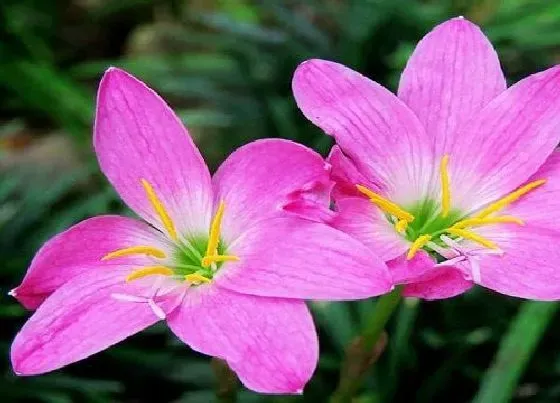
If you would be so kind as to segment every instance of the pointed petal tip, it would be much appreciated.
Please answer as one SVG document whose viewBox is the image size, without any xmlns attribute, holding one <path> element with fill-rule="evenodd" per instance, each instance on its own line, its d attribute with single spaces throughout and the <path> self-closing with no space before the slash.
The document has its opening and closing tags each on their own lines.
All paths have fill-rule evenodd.
<svg viewBox="0 0 560 403">
<path fill-rule="evenodd" d="M 29 373 L 28 373 L 23 369 L 21 364 L 18 362 L 12 357 L 12 370 L 15 375 L 19 377 L 22 377 L 34 375 L 35 374 Z"/>
<path fill-rule="evenodd" d="M 302 62 L 297 66 L 296 70 L 314 64 L 328 63 L 328 61 L 326 60 L 321 59 L 317 58 L 310 58 L 312 59 L 308 59 Z"/>
<path fill-rule="evenodd" d="M 24 365 L 24 360 L 22 360 L 19 354 L 18 344 L 17 342 L 18 338 L 16 335 L 16 338 L 12 344 L 10 352 L 10 359 L 13 373 L 18 377 L 31 375 L 25 371 Z"/>
<path fill-rule="evenodd" d="M 311 70 L 315 68 L 319 68 L 323 66 L 333 65 L 338 63 L 332 61 L 316 58 L 312 58 L 314 59 L 309 59 L 302 62 L 297 66 L 293 76 L 293 85 L 297 79 Z"/>
<path fill-rule="evenodd" d="M 143 82 L 130 73 L 120 68 L 114 66 L 110 66 L 110 67 L 106 69 L 100 81 L 98 93 L 103 95 L 110 88 L 120 87 L 124 85 L 137 83 L 141 84 L 145 86 Z"/>
<path fill-rule="evenodd" d="M 465 17 L 461 15 L 460 16 L 454 17 L 439 24 L 434 27 L 434 30 L 441 28 L 450 26 L 459 27 L 472 28 L 476 28 L 480 29 L 480 27 L 476 24 Z"/>
<path fill-rule="evenodd" d="M 13 288 L 15 289 L 10 290 L 7 295 L 11 296 L 12 297 L 17 298 L 17 288 Z"/>
<path fill-rule="evenodd" d="M 104 75 L 104 76 L 119 75 L 127 76 L 131 76 L 130 73 L 129 73 L 122 69 L 118 67 L 114 66 L 110 66 L 105 70 Z"/>
<path fill-rule="evenodd" d="M 15 375 L 19 377 L 25 376 L 25 374 L 24 374 L 16 368 L 14 364 L 12 364 L 12 370 Z"/>
</svg>

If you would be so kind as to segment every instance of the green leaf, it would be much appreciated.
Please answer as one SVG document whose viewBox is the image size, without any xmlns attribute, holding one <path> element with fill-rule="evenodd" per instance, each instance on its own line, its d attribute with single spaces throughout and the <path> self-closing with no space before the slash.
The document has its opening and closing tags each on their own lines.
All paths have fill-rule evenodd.
<svg viewBox="0 0 560 403">
<path fill-rule="evenodd" d="M 529 360 L 533 354 L 548 325 L 554 316 L 559 305 L 555 303 L 549 303 L 533 301 L 523 303 L 519 312 L 511 324 L 508 331 L 501 341 L 499 348 L 492 365 L 488 370 L 482 380 L 481 386 L 472 403 L 494 403 L 509 402 L 514 394 L 517 385 Z"/>
</svg>

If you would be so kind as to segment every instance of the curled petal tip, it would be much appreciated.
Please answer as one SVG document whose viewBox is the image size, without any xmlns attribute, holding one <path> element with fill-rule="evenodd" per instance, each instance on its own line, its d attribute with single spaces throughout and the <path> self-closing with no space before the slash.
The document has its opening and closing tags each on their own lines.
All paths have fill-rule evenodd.
<svg viewBox="0 0 560 403">
<path fill-rule="evenodd" d="M 8 295 L 15 298 L 16 296 L 17 298 L 17 289 L 15 288 L 11 290 L 8 293 Z"/>
</svg>

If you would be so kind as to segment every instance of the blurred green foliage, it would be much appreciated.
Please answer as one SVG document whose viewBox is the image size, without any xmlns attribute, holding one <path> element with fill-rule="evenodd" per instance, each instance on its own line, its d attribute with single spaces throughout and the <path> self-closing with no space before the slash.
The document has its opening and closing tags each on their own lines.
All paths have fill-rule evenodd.
<svg viewBox="0 0 560 403">
<path fill-rule="evenodd" d="M 124 212 L 124 207 L 98 171 L 90 144 L 95 86 L 106 66 L 114 65 L 125 68 L 159 90 L 178 112 L 213 167 L 236 147 L 258 137 L 282 137 L 299 141 L 325 153 L 331 142 L 298 113 L 290 91 L 291 75 L 298 63 L 313 56 L 342 61 L 393 89 L 415 43 L 434 25 L 453 16 L 464 15 L 480 24 L 498 49 L 507 77 L 513 81 L 560 61 L 560 3 L 548 0 L 452 0 L 430 1 L 386 0 L 315 0 L 305 1 L 191 0 L 5 0 L 0 3 L 0 207 L 0 321 L 0 349 L 1 353 L 0 397 L 2 402 L 214 402 L 215 379 L 208 359 L 193 353 L 159 325 L 112 349 L 53 374 L 34 378 L 17 378 L 12 374 L 8 359 L 10 341 L 29 314 L 5 294 L 20 281 L 36 249 L 53 234 L 86 217 L 107 212 Z M 476 396 L 475 402 L 560 402 L 560 321 L 555 316 L 556 304 L 523 302 L 477 289 L 461 297 L 440 302 L 405 301 L 390 324 L 388 349 L 368 375 L 359 402 L 402 402 L 469 401 Z M 240 390 L 240 402 L 323 402 L 335 386 L 344 349 L 361 327 L 375 301 L 312 305 L 320 333 L 322 352 L 319 368 L 304 397 L 267 397 Z"/>
</svg>

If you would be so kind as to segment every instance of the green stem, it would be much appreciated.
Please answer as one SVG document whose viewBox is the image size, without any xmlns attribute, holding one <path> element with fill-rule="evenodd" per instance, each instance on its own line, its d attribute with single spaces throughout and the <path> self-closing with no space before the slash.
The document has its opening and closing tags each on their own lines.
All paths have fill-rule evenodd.
<svg viewBox="0 0 560 403">
<path fill-rule="evenodd" d="M 371 320 L 363 330 L 361 336 L 364 343 L 364 347 L 367 349 L 372 349 L 378 340 L 388 321 L 394 312 L 402 298 L 402 291 L 401 287 L 396 287 L 392 292 L 381 297 L 378 300 L 371 315 Z"/>
<path fill-rule="evenodd" d="M 383 337 L 383 332 L 390 318 L 399 304 L 402 296 L 402 292 L 401 287 L 397 287 L 390 293 L 385 295 L 378 300 L 370 316 L 371 320 L 366 325 L 359 336 L 347 349 L 345 359 L 341 369 L 339 384 L 331 398 L 329 403 L 344 403 L 351 402 L 362 382 L 363 378 L 372 364 L 374 363 L 384 350 L 386 343 L 386 337 Z"/>
</svg>

